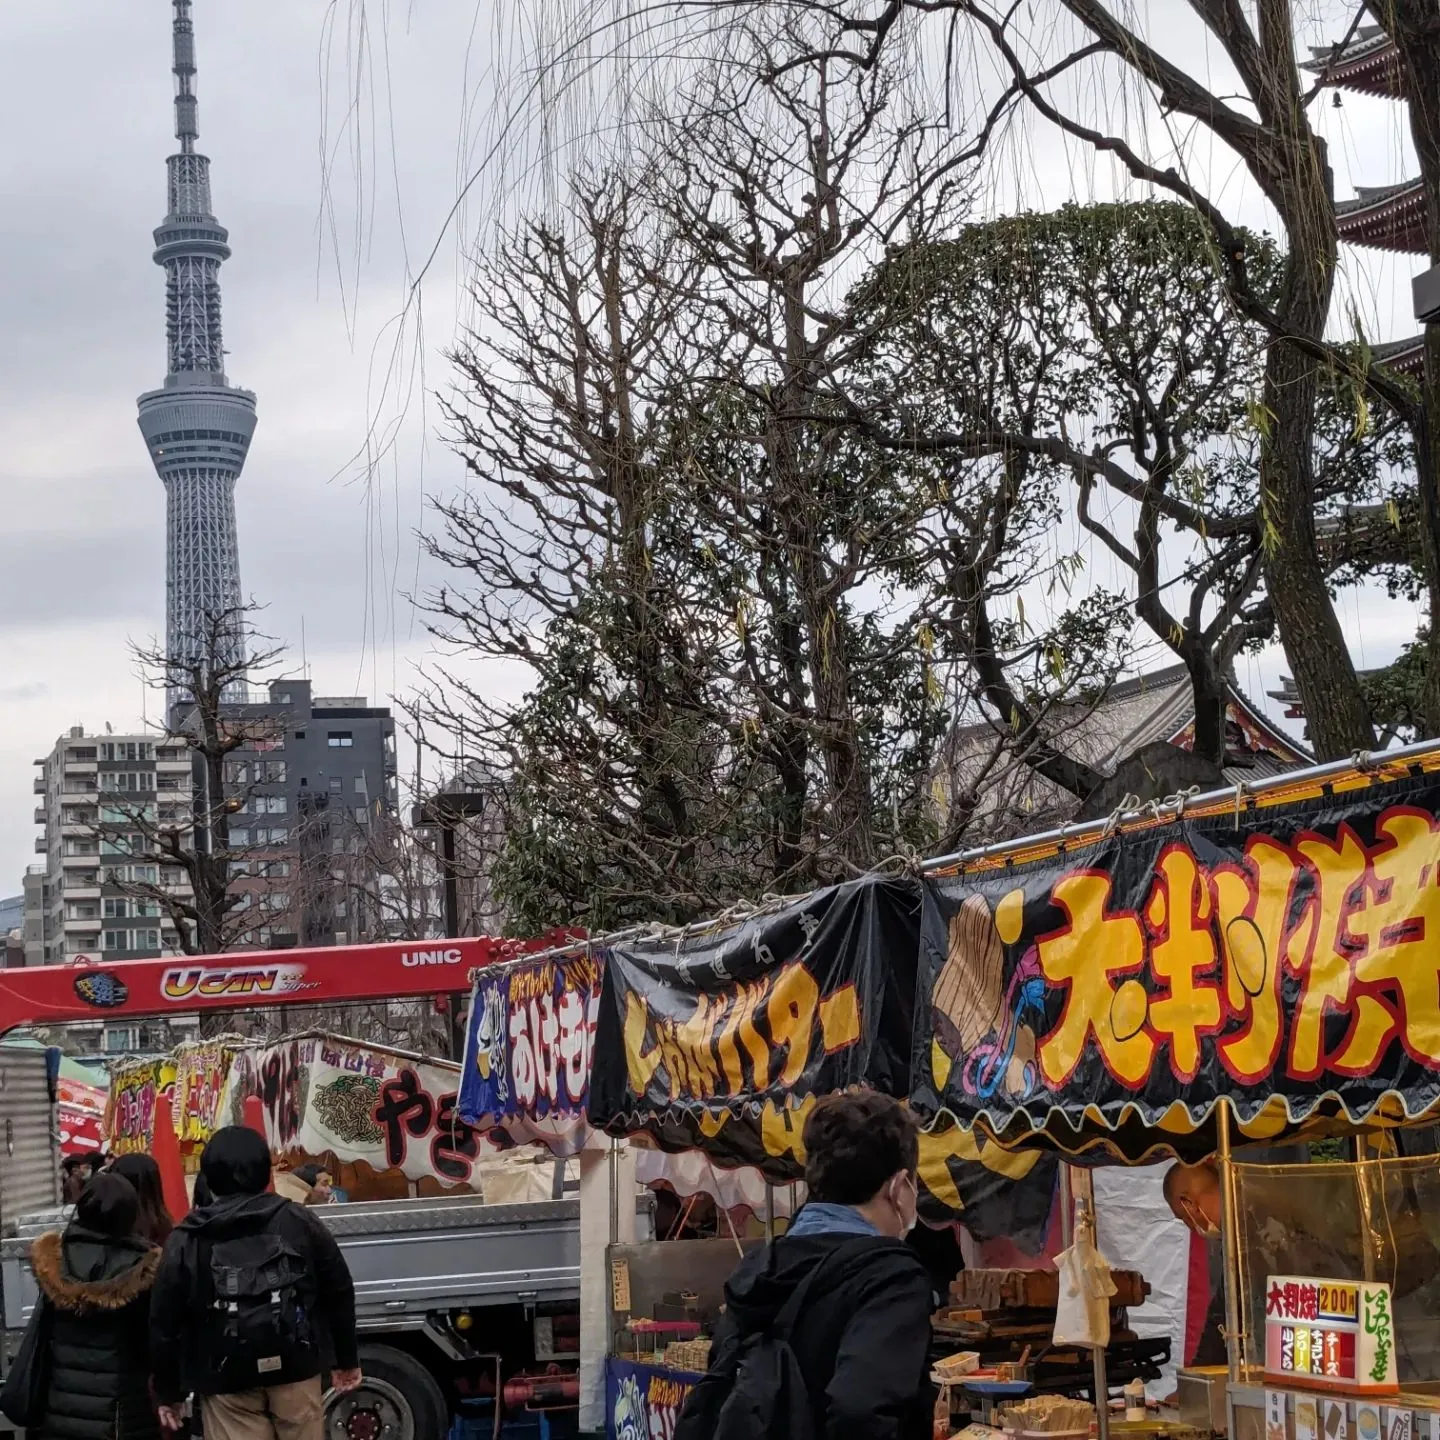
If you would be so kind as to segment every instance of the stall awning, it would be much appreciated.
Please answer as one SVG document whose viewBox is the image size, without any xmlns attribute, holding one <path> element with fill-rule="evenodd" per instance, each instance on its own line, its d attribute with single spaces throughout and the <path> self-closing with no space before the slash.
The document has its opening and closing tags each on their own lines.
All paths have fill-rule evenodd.
<svg viewBox="0 0 1440 1440">
<path fill-rule="evenodd" d="M 1182 1155 L 1212 1150 L 1216 1105 L 1229 1105 L 1242 1137 L 1268 1143 L 1425 1119 L 1440 1101 L 1440 751 L 1295 779 L 1260 796 L 1159 813 L 1068 843 L 1061 838 L 926 878 L 911 1101 L 937 1123 L 1019 1145 L 1135 1161 L 1168 1149 Z"/>
<path fill-rule="evenodd" d="M 536 958 L 478 975 L 459 1112 L 467 1119 L 501 1124 L 514 1135 L 548 1139 L 557 1149 L 581 1144 L 589 1127 L 674 1152 L 699 1151 L 722 1167 L 751 1169 L 781 1183 L 804 1176 L 804 1122 L 819 1096 L 859 1085 L 908 1098 L 922 899 L 919 882 L 871 876 L 769 906 L 754 914 L 655 938 L 615 938 L 569 955 Z M 920 1168 L 927 1214 L 937 1220 L 959 1214 L 977 1235 L 1039 1236 L 1049 1213 L 1054 1167 L 1046 1156 L 1014 1154 L 953 1126 L 925 1137 Z"/>
</svg>

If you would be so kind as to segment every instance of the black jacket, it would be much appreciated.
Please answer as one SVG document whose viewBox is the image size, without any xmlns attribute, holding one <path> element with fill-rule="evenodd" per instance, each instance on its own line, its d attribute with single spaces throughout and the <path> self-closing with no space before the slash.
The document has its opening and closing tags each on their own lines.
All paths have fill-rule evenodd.
<svg viewBox="0 0 1440 1440">
<path fill-rule="evenodd" d="M 331 1368 L 350 1369 L 358 1366 L 353 1281 L 336 1242 L 322 1222 L 304 1208 L 278 1195 L 227 1196 L 191 1213 L 176 1228 L 165 1245 L 151 1304 L 151 1342 L 156 1393 L 161 1403 L 174 1404 L 188 1394 L 215 1395 L 236 1388 L 215 1372 L 214 1359 L 202 1342 L 214 1299 L 208 1260 L 212 1245 L 247 1234 L 274 1232 L 306 1260 L 307 1282 L 299 1297 L 319 1335 L 322 1362 Z M 292 1363 L 275 1372 L 269 1383 L 276 1386 L 308 1379 L 320 1373 L 321 1363 Z"/>
<path fill-rule="evenodd" d="M 726 1284 L 724 1312 L 717 1327 L 710 1368 L 721 1371 L 744 1335 L 769 1327 L 802 1280 L 839 1244 L 852 1246 L 852 1254 L 818 1277 L 797 1320 L 790 1340 L 814 1406 L 814 1432 L 826 1440 L 930 1440 L 933 1429 L 933 1391 L 927 1376 L 934 1297 L 929 1274 L 914 1252 L 902 1242 L 881 1237 L 858 1243 L 849 1235 L 819 1234 L 781 1238 L 746 1257 Z"/>
<path fill-rule="evenodd" d="M 139 1237 L 117 1240 L 72 1224 L 64 1233 L 53 1232 L 40 1236 L 31 1247 L 31 1265 L 39 1288 L 50 1306 L 48 1399 L 39 1433 L 46 1440 L 154 1440 L 160 1432 L 149 1394 L 148 1309 L 160 1252 Z"/>
</svg>

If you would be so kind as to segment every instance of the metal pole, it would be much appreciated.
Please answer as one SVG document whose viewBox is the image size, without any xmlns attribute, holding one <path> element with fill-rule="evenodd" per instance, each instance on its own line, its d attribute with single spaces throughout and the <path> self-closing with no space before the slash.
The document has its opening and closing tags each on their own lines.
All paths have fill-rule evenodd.
<svg viewBox="0 0 1440 1440">
<path fill-rule="evenodd" d="M 440 851 L 445 937 L 459 939 L 460 933 L 457 852 L 454 817 L 446 812 L 440 816 Z M 462 992 L 455 992 L 448 997 L 449 1010 L 447 1015 L 452 1058 L 463 1063 L 466 1034 L 461 1024 Z"/>
<path fill-rule="evenodd" d="M 1093 1241 L 1096 1235 L 1093 1187 L 1093 1176 L 1088 1169 L 1063 1163 L 1062 1172 L 1069 1172 L 1061 1184 L 1075 1196 L 1075 1216 L 1073 1231 L 1078 1232 L 1088 1228 Z M 1109 1440 L 1108 1379 L 1106 1349 L 1097 1345 L 1092 1350 L 1092 1383 L 1096 1410 L 1097 1440 Z"/>
<path fill-rule="evenodd" d="M 1068 1249 L 1074 1242 L 1077 1230 L 1089 1229 L 1093 1239 L 1095 1231 L 1093 1177 L 1087 1169 L 1072 1167 L 1069 1162 L 1062 1162 L 1060 1168 L 1061 1235 L 1064 1248 Z M 1105 1348 L 1097 1346 L 1092 1349 L 1092 1382 L 1097 1420 L 1097 1440 L 1109 1440 L 1108 1379 Z"/>
<path fill-rule="evenodd" d="M 455 824 L 453 818 L 446 816 L 441 819 L 441 863 L 445 935 L 450 938 L 458 938 L 460 930 Z"/>
<path fill-rule="evenodd" d="M 1059 1200 L 1062 1249 L 1068 1249 L 1073 1242 L 1073 1190 L 1071 1178 L 1071 1165 L 1067 1162 L 1062 1162 L 1059 1168 Z"/>
<path fill-rule="evenodd" d="M 1227 1365 L 1230 1384 L 1237 1384 L 1240 1379 L 1242 1334 L 1239 1313 L 1239 1255 L 1237 1225 L 1238 1213 L 1232 1158 L 1229 1108 L 1223 1098 L 1216 1104 L 1218 1157 L 1221 1173 L 1222 1210 L 1221 1221 L 1225 1299 Z"/>
<path fill-rule="evenodd" d="M 610 1140 L 608 1156 L 609 1209 L 609 1244 L 613 1246 L 619 1242 L 619 1209 L 620 1201 L 619 1192 L 618 1153 L 619 1141 L 612 1137 Z"/>
<path fill-rule="evenodd" d="M 1136 811 L 1127 816 L 1075 822 L 1017 840 L 997 842 L 948 855 L 928 858 L 920 862 L 923 871 L 962 866 L 982 860 L 1061 841 L 1075 842 L 1085 838 L 1097 839 L 1115 824 L 1129 818 L 1138 819 L 1149 812 Z M 1357 768 L 1355 756 L 1261 779 L 1245 785 L 1244 795 L 1252 797 L 1301 784 L 1319 782 Z M 1437 742 L 1430 738 L 1370 756 L 1375 767 L 1391 766 L 1436 753 Z M 1221 787 L 1184 801 L 1187 812 L 1235 798 L 1237 786 Z M 1160 801 L 1160 808 L 1166 808 L 1166 801 Z"/>
</svg>

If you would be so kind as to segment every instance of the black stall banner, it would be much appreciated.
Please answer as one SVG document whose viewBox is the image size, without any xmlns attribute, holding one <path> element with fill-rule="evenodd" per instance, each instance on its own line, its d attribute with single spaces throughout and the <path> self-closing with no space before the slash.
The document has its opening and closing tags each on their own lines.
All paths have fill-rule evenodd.
<svg viewBox="0 0 1440 1440">
<path fill-rule="evenodd" d="M 721 1165 L 758 1167 L 771 1180 L 786 1182 L 804 1174 L 804 1123 L 818 1097 L 859 1084 L 903 1099 L 908 1097 L 921 898 L 915 882 L 869 877 L 811 894 L 782 909 L 682 941 L 608 946 L 589 1097 L 591 1125 L 615 1135 L 645 1135 L 665 1150 L 701 1149 Z M 1054 1165 L 1033 1155 L 1015 1156 L 959 1130 L 927 1138 L 920 1170 L 934 1218 L 962 1210 L 971 1229 L 983 1236 L 1042 1229 L 1050 1201 Z"/>
<path fill-rule="evenodd" d="M 1102 1136 L 1131 1159 L 1155 1146 L 1155 1128 L 1179 1137 L 1201 1128 L 1219 1097 L 1226 1097 L 1243 1130 L 1255 1138 L 1288 1132 L 1311 1116 L 1416 1118 L 1440 1096 L 1440 785 L 1417 778 L 1256 812 L 1237 828 L 1233 813 L 1178 821 L 1101 841 L 1083 852 L 926 882 L 919 984 L 929 1003 L 917 1007 L 915 1107 L 1015 1140 L 1032 1129 L 1081 1147 Z"/>
</svg>

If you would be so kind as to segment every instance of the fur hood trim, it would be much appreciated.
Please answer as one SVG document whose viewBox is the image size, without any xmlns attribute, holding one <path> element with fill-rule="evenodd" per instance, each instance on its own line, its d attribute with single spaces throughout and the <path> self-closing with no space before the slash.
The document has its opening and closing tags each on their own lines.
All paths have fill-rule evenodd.
<svg viewBox="0 0 1440 1440">
<path fill-rule="evenodd" d="M 39 1287 L 58 1309 L 79 1312 L 121 1309 L 153 1287 L 161 1256 L 159 1249 L 152 1249 L 140 1255 L 133 1267 L 109 1279 L 92 1282 L 78 1282 L 65 1273 L 62 1232 L 52 1231 L 37 1237 L 31 1248 L 31 1266 Z"/>
</svg>

